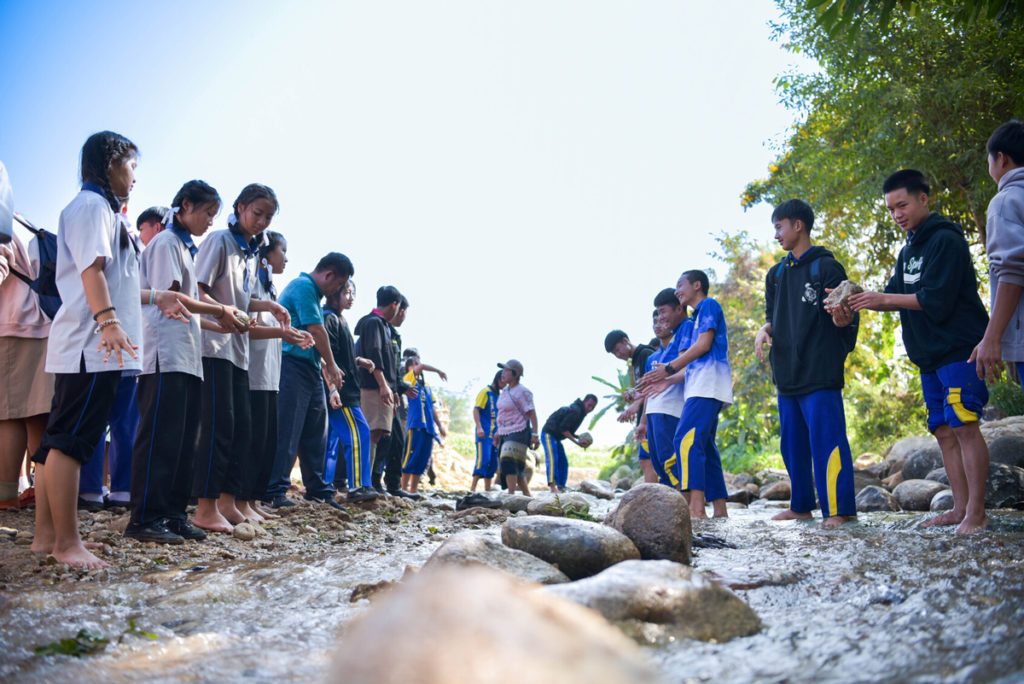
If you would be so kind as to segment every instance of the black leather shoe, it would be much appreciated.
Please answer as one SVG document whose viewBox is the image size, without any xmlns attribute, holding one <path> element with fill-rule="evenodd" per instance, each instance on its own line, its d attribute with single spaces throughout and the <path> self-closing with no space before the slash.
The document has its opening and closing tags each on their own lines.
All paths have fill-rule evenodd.
<svg viewBox="0 0 1024 684">
<path fill-rule="evenodd" d="M 177 518 L 166 518 L 165 523 L 168 530 L 188 540 L 202 541 L 206 539 L 207 533 L 200 529 L 193 526 L 189 521 Z"/>
<path fill-rule="evenodd" d="M 349 491 L 346 496 L 346 501 L 350 503 L 356 503 L 378 499 L 378 494 L 372 487 L 361 487 Z"/>
<path fill-rule="evenodd" d="M 285 496 L 281 495 L 273 498 L 270 503 L 271 507 L 275 509 L 285 507 L 292 507 L 297 505 L 292 501 Z"/>
<path fill-rule="evenodd" d="M 79 496 L 77 503 L 78 510 L 84 510 L 90 513 L 95 513 L 104 510 L 104 501 L 93 501 L 87 500 Z"/>
<path fill-rule="evenodd" d="M 411 493 L 401 489 L 392 489 L 387 492 L 393 496 L 403 498 L 407 498 L 413 500 L 417 500 L 421 499 L 421 495 L 417 493 Z"/>
<path fill-rule="evenodd" d="M 147 524 L 129 523 L 123 533 L 123 536 L 136 539 L 140 541 L 147 541 L 171 544 L 180 544 L 184 543 L 184 538 L 168 529 L 165 518 Z"/>
<path fill-rule="evenodd" d="M 333 497 L 327 499 L 318 497 L 304 496 L 304 500 L 314 503 L 327 505 L 338 510 L 345 511 L 346 509 L 340 504 L 333 499 Z"/>
</svg>

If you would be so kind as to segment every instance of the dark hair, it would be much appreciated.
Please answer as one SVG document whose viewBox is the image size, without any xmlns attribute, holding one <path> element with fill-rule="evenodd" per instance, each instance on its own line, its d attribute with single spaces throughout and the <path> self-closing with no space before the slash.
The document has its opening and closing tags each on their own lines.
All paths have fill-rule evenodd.
<svg viewBox="0 0 1024 684">
<path fill-rule="evenodd" d="M 655 308 L 652 313 L 652 318 L 658 318 L 658 317 L 660 314 L 657 308 Z"/>
<path fill-rule="evenodd" d="M 803 223 L 805 228 L 809 233 L 813 227 L 814 219 L 814 214 L 811 207 L 806 201 L 799 199 L 792 199 L 782 203 L 776 207 L 772 214 L 771 219 L 772 223 L 783 220 L 799 220 Z"/>
<path fill-rule="evenodd" d="M 265 185 L 257 183 L 251 183 L 243 188 L 234 202 L 232 206 L 233 211 L 236 217 L 239 211 L 239 206 L 249 204 L 254 201 L 260 199 L 266 199 L 273 203 L 274 207 L 274 214 L 279 210 L 279 203 L 275 193 L 271 188 Z"/>
<path fill-rule="evenodd" d="M 168 207 L 157 206 L 153 206 L 143 211 L 138 217 L 135 226 L 140 228 L 143 224 L 154 221 L 161 222 L 168 211 Z"/>
<path fill-rule="evenodd" d="M 279 232 L 267 230 L 264 234 L 264 241 L 259 248 L 258 257 L 261 262 L 268 254 L 275 250 L 278 245 L 286 242 L 284 236 Z"/>
<path fill-rule="evenodd" d="M 923 193 L 929 195 L 931 192 L 929 184 L 924 174 L 918 170 L 910 169 L 904 169 L 894 173 L 887 178 L 883 185 L 882 190 L 883 195 L 899 189 L 905 189 L 908 194 L 915 194 Z"/>
<path fill-rule="evenodd" d="M 405 311 L 409 306 L 409 301 L 405 295 L 401 295 L 401 298 L 399 306 L 399 310 Z"/>
<path fill-rule="evenodd" d="M 400 303 L 402 299 L 402 294 L 393 286 L 389 285 L 380 287 L 377 291 L 376 296 L 377 307 L 382 308 L 397 302 Z"/>
<path fill-rule="evenodd" d="M 707 274 L 700 270 L 688 270 L 683 273 L 681 277 L 685 279 L 692 284 L 700 283 L 701 289 L 705 296 L 709 296 L 709 280 Z"/>
<path fill-rule="evenodd" d="M 598 400 L 597 396 L 591 393 L 588 393 L 583 399 L 584 402 L 589 399 L 592 399 L 595 403 L 595 405 L 598 401 Z"/>
<path fill-rule="evenodd" d="M 1024 165 L 1024 121 L 1015 118 L 999 126 L 991 135 L 987 143 L 987 151 L 990 156 L 995 156 L 999 151 L 1011 159 L 1015 165 Z"/>
<path fill-rule="evenodd" d="M 112 163 L 139 156 L 138 148 L 134 143 L 121 135 L 108 130 L 91 135 L 84 144 L 81 151 L 80 172 L 82 182 L 91 182 L 100 185 L 108 202 L 115 213 L 120 212 L 120 200 L 115 196 L 109 180 L 109 170 Z"/>
<path fill-rule="evenodd" d="M 331 271 L 339 277 L 349 277 L 354 275 L 354 267 L 350 259 L 345 255 L 338 252 L 330 252 L 321 259 L 316 266 L 315 271 Z"/>
<path fill-rule="evenodd" d="M 606 352 L 611 353 L 616 345 L 623 339 L 628 339 L 628 335 L 622 330 L 613 330 L 607 334 L 604 341 L 604 345 Z"/>
<path fill-rule="evenodd" d="M 198 206 L 210 203 L 216 202 L 219 208 L 222 202 L 218 192 L 214 188 L 204 181 L 200 180 L 191 180 L 184 184 L 179 190 L 172 201 L 171 208 L 182 207 L 184 201 L 188 200 L 194 205 Z M 176 213 L 173 218 L 174 224 L 182 227 Z"/>
<path fill-rule="evenodd" d="M 495 375 L 490 386 L 493 390 L 498 387 L 502 374 L 502 370 L 498 370 Z"/>
<path fill-rule="evenodd" d="M 654 300 L 654 306 L 657 307 L 668 305 L 677 308 L 682 305 L 675 293 L 674 288 L 665 288 L 657 294 Z"/>
</svg>

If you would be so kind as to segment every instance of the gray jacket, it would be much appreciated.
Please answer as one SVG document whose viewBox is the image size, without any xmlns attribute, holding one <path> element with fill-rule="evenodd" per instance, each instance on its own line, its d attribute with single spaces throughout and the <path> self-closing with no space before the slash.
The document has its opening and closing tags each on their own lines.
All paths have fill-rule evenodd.
<svg viewBox="0 0 1024 684">
<path fill-rule="evenodd" d="M 1000 180 L 998 192 L 989 203 L 987 214 L 987 246 L 992 304 L 994 305 L 995 297 L 999 282 L 1007 282 L 1024 287 L 1024 167 L 1007 172 Z M 1012 318 L 1002 338 L 1002 356 L 1005 361 L 1024 361 L 1024 297 L 1022 297 Z"/>
</svg>

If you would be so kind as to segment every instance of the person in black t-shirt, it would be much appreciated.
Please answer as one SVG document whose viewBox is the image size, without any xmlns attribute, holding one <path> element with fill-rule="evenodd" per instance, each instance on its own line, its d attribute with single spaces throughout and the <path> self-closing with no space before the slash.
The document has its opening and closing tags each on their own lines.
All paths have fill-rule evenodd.
<svg viewBox="0 0 1024 684">
<path fill-rule="evenodd" d="M 577 399 L 570 405 L 561 407 L 549 416 L 542 429 L 541 441 L 545 451 L 548 482 L 548 486 L 552 492 L 564 491 L 568 474 L 568 462 L 562 442 L 565 438 L 585 448 L 576 434 L 585 416 L 593 410 L 598 401 L 596 395 L 588 394 L 582 399 Z"/>
</svg>

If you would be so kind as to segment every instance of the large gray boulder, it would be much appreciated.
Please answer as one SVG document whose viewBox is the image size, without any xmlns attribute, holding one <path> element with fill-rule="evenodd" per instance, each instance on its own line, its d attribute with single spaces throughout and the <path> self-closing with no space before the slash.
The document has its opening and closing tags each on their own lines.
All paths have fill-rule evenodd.
<svg viewBox="0 0 1024 684">
<path fill-rule="evenodd" d="M 451 565 L 459 566 L 472 565 L 484 565 L 528 581 L 544 584 L 568 582 L 569 578 L 554 566 L 528 553 L 507 547 L 487 533 L 471 531 L 463 531 L 448 538 L 432 555 L 423 568 Z"/>
<path fill-rule="evenodd" d="M 610 482 L 599 480 L 592 480 L 586 479 L 581 482 L 579 486 L 580 490 L 595 497 L 605 499 L 613 499 L 615 495 L 614 489 Z"/>
<path fill-rule="evenodd" d="M 635 486 L 623 496 L 617 508 L 606 517 L 605 523 L 622 533 L 634 543 L 643 559 L 665 559 L 689 565 L 691 559 L 692 530 L 688 504 L 679 490 L 655 483 L 644 483 Z"/>
<path fill-rule="evenodd" d="M 393 682 L 414 682 L 418 684 L 450 684 L 454 682 L 549 682 L 563 684 L 663 682 L 650 664 L 648 655 L 599 615 L 574 603 L 536 591 L 536 585 L 527 585 L 485 567 L 444 568 L 420 572 L 376 600 L 366 612 L 346 628 L 325 681 L 349 684 L 389 684 Z M 381 635 L 417 635 L 403 640 L 401 652 L 396 654 L 394 641 Z M 514 658 L 515 663 L 505 664 L 500 658 Z"/>
<path fill-rule="evenodd" d="M 502 508 L 512 513 L 517 513 L 520 511 L 526 511 L 529 503 L 533 501 L 533 498 L 520 494 L 514 494 L 505 498 L 502 502 Z"/>
<path fill-rule="evenodd" d="M 721 642 L 758 632 L 763 624 L 751 608 L 728 589 L 687 566 L 667 561 L 624 561 L 588 579 L 544 588 L 543 593 L 568 599 L 594 609 L 624 630 L 626 634 L 643 643 L 662 644 L 685 638 Z"/>
<path fill-rule="evenodd" d="M 902 463 L 909 459 L 912 455 L 920 451 L 925 450 L 938 449 L 938 445 L 934 437 L 930 435 L 920 435 L 902 439 L 895 443 L 888 451 L 884 461 L 891 464 L 896 463 Z"/>
<path fill-rule="evenodd" d="M 855 503 L 858 512 L 897 511 L 901 510 L 900 506 L 893 495 L 887 490 L 880 486 L 870 485 L 862 489 L 856 496 Z"/>
<path fill-rule="evenodd" d="M 951 489 L 943 489 L 934 495 L 930 503 L 930 511 L 940 511 L 951 510 L 954 506 L 954 501 Z"/>
<path fill-rule="evenodd" d="M 998 508 L 1009 507 L 1018 502 L 1024 501 L 1024 469 L 1000 463 L 990 463 L 986 491 L 985 504 L 987 508 Z"/>
<path fill-rule="evenodd" d="M 945 467 L 941 468 L 938 468 L 928 473 L 925 479 L 941 483 L 948 487 L 950 486 L 948 477 Z"/>
<path fill-rule="evenodd" d="M 875 473 L 866 469 L 859 469 L 855 468 L 853 472 L 854 486 L 855 493 L 859 493 L 863 489 L 868 486 L 882 486 L 881 478 Z"/>
<path fill-rule="evenodd" d="M 904 480 L 893 490 L 893 495 L 902 508 L 909 511 L 930 511 L 930 503 L 935 494 L 948 487 L 941 483 L 930 480 L 918 479 Z"/>
<path fill-rule="evenodd" d="M 924 479 L 932 471 L 943 466 L 942 453 L 937 443 L 933 438 L 932 446 L 919 449 L 910 455 L 905 462 L 902 469 L 903 480 Z"/>
<path fill-rule="evenodd" d="M 1024 467 L 1024 436 L 1016 434 L 1006 434 L 992 440 L 988 445 L 990 460 L 991 463 L 999 463 L 1016 467 Z"/>
<path fill-rule="evenodd" d="M 621 561 L 640 558 L 640 553 L 629 538 L 611 527 L 588 521 L 544 516 L 530 516 L 522 518 L 510 518 L 502 527 L 501 535 L 503 544 L 533 555 L 556 566 L 571 579 L 579 579 L 593 575 Z"/>
<path fill-rule="evenodd" d="M 760 490 L 760 498 L 771 501 L 789 501 L 791 498 L 791 483 L 787 480 L 779 480 L 762 486 Z"/>
</svg>

